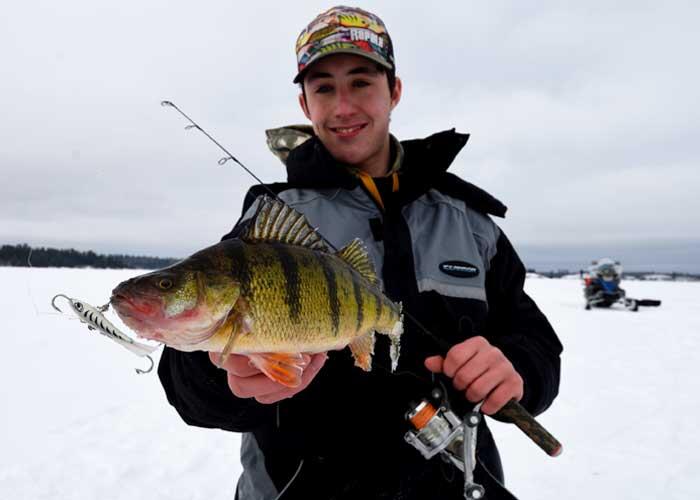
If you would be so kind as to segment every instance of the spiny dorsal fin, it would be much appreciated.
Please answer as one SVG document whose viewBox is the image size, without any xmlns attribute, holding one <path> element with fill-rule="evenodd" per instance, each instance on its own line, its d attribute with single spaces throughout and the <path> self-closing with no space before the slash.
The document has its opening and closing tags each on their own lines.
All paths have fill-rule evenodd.
<svg viewBox="0 0 700 500">
<path fill-rule="evenodd" d="M 253 243 L 260 242 L 279 242 L 291 245 L 301 246 L 315 250 L 328 251 L 321 237 L 303 215 L 282 201 L 263 195 L 257 198 L 258 208 L 242 240 Z"/>
<path fill-rule="evenodd" d="M 357 238 L 338 251 L 336 255 L 347 263 L 356 270 L 373 285 L 378 285 L 379 283 L 374 266 L 361 239 Z"/>
</svg>

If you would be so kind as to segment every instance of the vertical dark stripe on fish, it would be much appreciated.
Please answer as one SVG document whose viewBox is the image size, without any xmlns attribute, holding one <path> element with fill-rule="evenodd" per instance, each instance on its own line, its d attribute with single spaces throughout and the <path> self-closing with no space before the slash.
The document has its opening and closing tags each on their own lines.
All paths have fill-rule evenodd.
<svg viewBox="0 0 700 500">
<path fill-rule="evenodd" d="M 339 332 L 340 310 L 340 304 L 338 296 L 338 289 L 336 276 L 333 268 L 324 255 L 317 254 L 317 258 L 322 268 L 327 283 L 329 299 L 330 315 L 333 327 L 334 336 L 337 336 Z"/>
<path fill-rule="evenodd" d="M 378 292 L 372 287 L 371 292 L 375 300 L 376 312 L 376 321 L 377 325 L 380 322 L 382 310 L 382 303 L 381 298 Z"/>
<path fill-rule="evenodd" d="M 352 274 L 352 282 L 354 295 L 357 306 L 357 324 L 356 331 L 360 332 L 362 326 L 363 320 L 363 308 L 362 291 L 359 282 L 359 278 L 354 271 Z"/>
<path fill-rule="evenodd" d="M 273 248 L 281 264 L 284 275 L 285 281 L 286 303 L 289 309 L 290 319 L 294 322 L 298 323 L 301 315 L 300 288 L 300 276 L 298 264 L 293 254 L 289 252 L 288 248 L 281 245 L 273 245 Z"/>
<path fill-rule="evenodd" d="M 241 289 L 240 294 L 251 302 L 253 302 L 252 291 L 250 286 L 252 278 L 250 271 L 250 265 L 246 251 L 247 245 L 245 244 L 241 244 L 239 245 L 233 245 L 230 251 L 232 260 L 233 272 L 234 276 L 238 279 Z"/>
</svg>

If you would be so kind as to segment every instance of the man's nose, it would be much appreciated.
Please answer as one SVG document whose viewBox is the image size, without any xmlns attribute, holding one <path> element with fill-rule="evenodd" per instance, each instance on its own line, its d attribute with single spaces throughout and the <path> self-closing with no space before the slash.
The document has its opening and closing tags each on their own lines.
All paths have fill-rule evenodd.
<svg viewBox="0 0 700 500">
<path fill-rule="evenodd" d="M 340 90 L 336 93 L 335 112 L 336 117 L 343 117 L 350 116 L 355 113 L 356 108 L 355 107 L 353 99 L 350 93 L 346 90 Z"/>
</svg>

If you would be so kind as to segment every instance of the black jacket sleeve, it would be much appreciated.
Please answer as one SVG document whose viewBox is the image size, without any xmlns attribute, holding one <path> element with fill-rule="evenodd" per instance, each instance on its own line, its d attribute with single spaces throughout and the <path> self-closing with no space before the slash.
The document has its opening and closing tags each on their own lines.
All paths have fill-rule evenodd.
<svg viewBox="0 0 700 500">
<path fill-rule="evenodd" d="M 497 242 L 497 251 L 491 262 L 486 277 L 486 290 L 489 309 L 487 328 L 491 333 L 495 345 L 501 349 L 524 380 L 524 394 L 521 403 L 526 409 L 535 415 L 542 413 L 549 407 L 558 393 L 560 377 L 560 357 L 562 346 L 550 323 L 531 298 L 524 292 L 525 268 L 506 236 L 501 232 Z"/>
<path fill-rule="evenodd" d="M 218 368 L 210 361 L 208 353 L 199 351 L 188 353 L 165 347 L 158 366 L 158 374 L 168 400 L 187 424 L 207 428 L 217 428 L 230 431 L 243 432 L 252 430 L 267 416 L 273 411 L 273 406 L 259 404 L 253 399 L 242 399 L 234 396 L 228 385 L 225 371 Z"/>
</svg>

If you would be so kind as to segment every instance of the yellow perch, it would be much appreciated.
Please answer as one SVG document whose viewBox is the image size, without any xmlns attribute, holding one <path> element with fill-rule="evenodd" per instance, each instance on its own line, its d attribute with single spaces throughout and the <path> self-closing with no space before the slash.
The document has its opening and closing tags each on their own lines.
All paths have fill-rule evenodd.
<svg viewBox="0 0 700 500">
<path fill-rule="evenodd" d="M 124 323 L 142 337 L 159 341 L 182 351 L 206 350 L 216 352 L 246 354 L 269 377 L 291 387 L 299 386 L 303 367 L 302 353 L 313 353 L 350 347 L 357 366 L 370 371 L 375 332 L 391 336 L 392 368 L 398 363 L 399 340 L 403 330 L 400 304 L 394 303 L 381 292 L 374 268 L 361 241 L 357 239 L 335 253 L 330 253 L 317 232 L 308 223 L 304 216 L 282 202 L 263 196 L 258 199 L 258 209 L 242 237 L 223 241 L 204 249 L 169 267 L 133 278 L 118 285 L 112 293 L 111 304 Z"/>
</svg>

